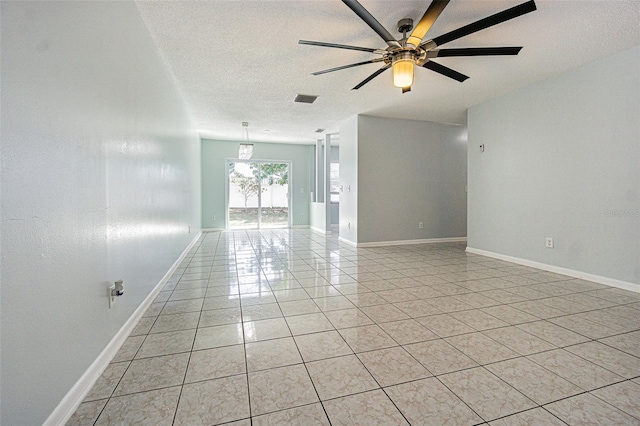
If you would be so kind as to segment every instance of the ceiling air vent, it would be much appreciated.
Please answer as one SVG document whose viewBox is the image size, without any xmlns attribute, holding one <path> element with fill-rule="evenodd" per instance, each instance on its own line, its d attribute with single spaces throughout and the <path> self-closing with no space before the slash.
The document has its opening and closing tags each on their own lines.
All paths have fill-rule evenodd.
<svg viewBox="0 0 640 426">
<path fill-rule="evenodd" d="M 318 96 L 314 95 L 310 95 L 298 94 L 294 100 L 294 102 L 303 103 L 307 103 L 311 104 L 312 103 L 316 100 Z"/>
</svg>

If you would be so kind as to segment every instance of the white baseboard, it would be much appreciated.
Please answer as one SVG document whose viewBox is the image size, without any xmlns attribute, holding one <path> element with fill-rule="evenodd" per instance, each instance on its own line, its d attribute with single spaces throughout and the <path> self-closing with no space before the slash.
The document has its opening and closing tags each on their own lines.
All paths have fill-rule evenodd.
<svg viewBox="0 0 640 426">
<path fill-rule="evenodd" d="M 44 426 L 63 425 L 68 421 L 107 367 L 152 302 L 164 287 L 178 266 L 198 240 L 203 232 L 199 232 L 164 276 L 133 313 L 99 355 L 72 387 L 43 424 Z"/>
<path fill-rule="evenodd" d="M 466 242 L 468 238 L 464 237 L 453 237 L 449 238 L 440 238 L 422 239 L 408 240 L 386 241 L 374 242 L 358 243 L 356 247 L 360 248 L 376 247 L 389 246 L 404 245 L 427 244 L 439 243 L 462 242 Z"/>
<path fill-rule="evenodd" d="M 592 274 L 584 272 L 556 266 L 529 260 L 510 256 L 483 250 L 469 247 L 465 249 L 469 253 L 480 255 L 510 262 L 551 272 L 598 283 L 609 286 L 640 293 L 640 285 L 607 277 Z"/>
<path fill-rule="evenodd" d="M 352 247 L 356 247 L 359 246 L 355 243 L 349 240 L 347 240 L 341 237 L 338 238 L 339 242 L 344 243 Z"/>
<path fill-rule="evenodd" d="M 319 233 L 323 235 L 328 235 L 333 234 L 331 233 L 333 232 L 329 231 L 314 227 L 315 226 L 309 226 L 309 229 L 317 233 Z"/>
<path fill-rule="evenodd" d="M 214 228 L 203 228 L 202 231 L 203 233 L 212 232 L 227 232 L 242 231 L 246 229 L 236 229 Z M 263 228 L 259 230 L 284 229 L 308 229 L 311 227 L 308 225 L 294 225 L 296 226 L 292 226 L 289 228 Z M 254 230 L 258 230 L 257 228 L 253 229 L 247 229 L 254 231 Z"/>
</svg>

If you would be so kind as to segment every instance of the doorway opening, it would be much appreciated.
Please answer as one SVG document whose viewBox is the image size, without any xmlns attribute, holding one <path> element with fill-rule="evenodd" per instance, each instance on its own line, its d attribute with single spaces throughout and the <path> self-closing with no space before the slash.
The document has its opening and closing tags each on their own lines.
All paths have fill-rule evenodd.
<svg viewBox="0 0 640 426">
<path fill-rule="evenodd" d="M 227 160 L 228 179 L 227 192 L 228 197 L 227 210 L 227 228 L 232 229 L 285 228 L 290 227 L 290 199 L 289 195 L 290 173 L 290 164 L 286 162 Z"/>
</svg>

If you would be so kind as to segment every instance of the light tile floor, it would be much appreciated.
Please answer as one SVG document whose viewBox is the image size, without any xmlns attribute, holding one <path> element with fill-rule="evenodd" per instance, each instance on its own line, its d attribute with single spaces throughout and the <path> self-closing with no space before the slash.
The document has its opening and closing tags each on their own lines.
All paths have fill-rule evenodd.
<svg viewBox="0 0 640 426">
<path fill-rule="evenodd" d="M 494 425 L 565 424 L 640 425 L 640 294 L 480 256 L 464 253 L 465 244 L 454 243 L 357 249 L 338 242 L 335 236 L 321 236 L 304 229 L 205 233 L 179 267 L 68 424 L 228 425 L 388 425 L 487 424 Z"/>
</svg>

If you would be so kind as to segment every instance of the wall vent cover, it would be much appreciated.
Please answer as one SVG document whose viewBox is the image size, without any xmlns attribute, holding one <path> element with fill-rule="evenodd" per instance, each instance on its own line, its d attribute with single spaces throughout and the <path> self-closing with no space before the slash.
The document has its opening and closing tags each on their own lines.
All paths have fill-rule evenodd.
<svg viewBox="0 0 640 426">
<path fill-rule="evenodd" d="M 326 130 L 325 129 L 319 128 L 314 131 L 317 133 L 322 133 Z"/>
<path fill-rule="evenodd" d="M 312 103 L 316 100 L 318 96 L 314 95 L 310 95 L 298 94 L 294 100 L 294 102 L 303 103 L 307 103 L 311 104 Z"/>
</svg>

